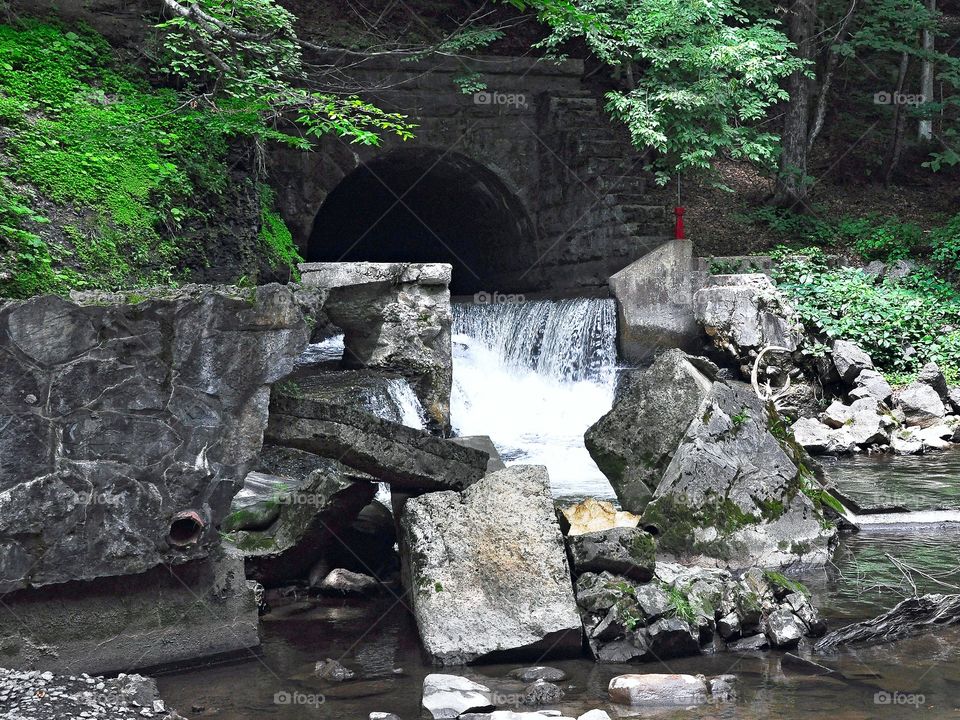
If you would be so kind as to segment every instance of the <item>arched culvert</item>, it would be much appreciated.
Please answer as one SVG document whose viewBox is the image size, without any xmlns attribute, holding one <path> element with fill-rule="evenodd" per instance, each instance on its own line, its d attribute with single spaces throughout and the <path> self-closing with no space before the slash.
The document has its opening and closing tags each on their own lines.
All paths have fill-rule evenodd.
<svg viewBox="0 0 960 720">
<path fill-rule="evenodd" d="M 453 266 L 452 294 L 473 294 L 479 291 L 514 291 L 523 288 L 519 277 L 534 263 L 535 230 L 522 204 L 498 176 L 482 165 L 458 153 L 416 148 L 396 150 L 363 165 L 343 179 L 329 195 L 316 216 L 308 250 L 309 261 L 448 262 Z"/>
<path fill-rule="evenodd" d="M 167 540 L 171 546 L 183 548 L 196 544 L 200 539 L 206 527 L 206 523 L 198 512 L 194 510 L 186 510 L 177 513 L 171 520 Z"/>
</svg>

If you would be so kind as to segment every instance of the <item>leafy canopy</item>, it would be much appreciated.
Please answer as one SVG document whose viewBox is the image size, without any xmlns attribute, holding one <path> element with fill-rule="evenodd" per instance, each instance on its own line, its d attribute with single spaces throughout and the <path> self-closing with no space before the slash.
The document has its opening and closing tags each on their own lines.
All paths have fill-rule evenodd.
<svg viewBox="0 0 960 720">
<path fill-rule="evenodd" d="M 295 16 L 272 0 L 195 0 L 188 5 L 172 0 L 163 0 L 172 17 L 156 26 L 160 34 L 161 51 L 157 69 L 190 90 L 196 100 L 214 104 L 223 114 L 223 124 L 240 135 L 251 135 L 308 149 L 311 145 L 308 138 L 333 133 L 362 144 L 377 145 L 382 133 L 396 134 L 404 139 L 412 137 L 412 126 L 403 115 L 386 112 L 356 96 L 314 91 L 308 88 L 303 66 L 302 43 L 294 30 Z M 283 133 L 283 124 L 292 133 Z"/>
<path fill-rule="evenodd" d="M 657 151 L 649 166 L 663 184 L 677 171 L 707 169 L 720 154 L 773 166 L 780 137 L 763 129 L 762 123 L 772 105 L 789 98 L 779 83 L 804 64 L 790 53 L 794 48 L 775 22 L 748 12 L 738 0 L 531 0 L 539 18 L 551 28 L 551 35 L 539 44 L 557 55 L 569 41 L 582 40 L 601 61 L 627 74 L 627 88 L 607 92 L 607 109 L 629 128 L 635 146 Z M 525 0 L 515 0 L 514 5 L 525 7 Z"/>
</svg>

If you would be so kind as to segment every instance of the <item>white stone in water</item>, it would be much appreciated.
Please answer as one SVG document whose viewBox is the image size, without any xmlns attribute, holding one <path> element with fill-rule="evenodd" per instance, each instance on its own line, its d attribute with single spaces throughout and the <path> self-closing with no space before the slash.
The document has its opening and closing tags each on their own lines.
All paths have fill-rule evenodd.
<svg viewBox="0 0 960 720">
<path fill-rule="evenodd" d="M 636 706 L 655 706 L 674 705 L 685 706 L 706 703 L 709 696 L 706 680 L 701 676 L 694 676 L 686 674 L 655 674 L 628 674 L 615 677 L 609 682 L 608 690 L 611 700 L 618 704 Z"/>
<path fill-rule="evenodd" d="M 422 705 L 435 720 L 442 720 L 456 718 L 465 713 L 490 711 L 494 710 L 493 695 L 490 688 L 460 676 L 434 673 L 426 676 L 423 686 Z"/>
</svg>

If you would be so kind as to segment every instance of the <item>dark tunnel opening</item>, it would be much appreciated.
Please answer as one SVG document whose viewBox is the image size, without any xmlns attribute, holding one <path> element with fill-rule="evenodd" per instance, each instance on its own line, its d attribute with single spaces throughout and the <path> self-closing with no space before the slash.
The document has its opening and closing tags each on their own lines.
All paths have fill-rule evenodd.
<svg viewBox="0 0 960 720">
<path fill-rule="evenodd" d="M 327 197 L 315 219 L 307 254 L 309 261 L 445 262 L 453 265 L 451 292 L 459 296 L 483 291 L 513 291 L 504 278 L 521 276 L 526 265 L 524 253 L 533 247 L 534 229 L 522 204 L 493 172 L 463 155 L 431 149 L 399 149 L 363 165 L 344 178 Z"/>
</svg>

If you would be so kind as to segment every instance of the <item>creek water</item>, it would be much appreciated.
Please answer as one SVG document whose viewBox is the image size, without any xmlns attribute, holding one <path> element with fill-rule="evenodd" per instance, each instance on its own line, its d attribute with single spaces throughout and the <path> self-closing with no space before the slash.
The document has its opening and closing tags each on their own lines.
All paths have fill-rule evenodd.
<svg viewBox="0 0 960 720">
<path fill-rule="evenodd" d="M 548 465 L 557 502 L 571 503 L 588 495 L 612 500 L 613 492 L 582 446 L 582 433 L 612 404 L 615 378 L 614 315 L 610 301 L 581 300 L 502 306 L 460 306 L 455 310 L 453 424 L 463 434 L 490 434 L 507 462 L 536 462 Z M 552 707 L 574 717 L 590 708 L 603 707 L 614 717 L 697 718 L 831 718 L 835 720 L 878 718 L 960 717 L 960 627 L 949 627 L 892 644 L 836 651 L 815 659 L 843 673 L 845 679 L 802 676 L 781 668 L 779 653 L 716 654 L 642 665 L 597 665 L 586 659 L 548 661 L 568 673 L 565 702 Z M 421 717 L 419 703 L 423 677 L 434 669 L 426 665 L 404 596 L 388 594 L 373 600 L 325 599 L 285 607 L 263 617 L 260 652 L 225 663 L 168 671 L 157 678 L 167 704 L 191 718 L 304 720 L 309 718 L 364 720 L 374 711 L 394 712 L 406 720 Z M 912 581 L 920 592 L 960 592 L 960 524 L 920 524 L 870 529 L 841 539 L 830 565 L 801 575 L 830 627 L 875 616 L 914 590 L 892 559 L 916 569 Z M 915 458 L 854 458 L 825 464 L 825 471 L 843 492 L 864 506 L 898 505 L 913 510 L 960 509 L 960 451 Z M 609 678 L 626 672 L 735 673 L 739 678 L 737 701 L 688 709 L 617 711 L 605 705 Z M 310 675 L 316 660 L 334 657 L 358 672 L 358 679 L 340 684 L 323 683 Z M 511 686 L 504 676 L 517 664 L 449 670 L 509 693 Z M 417 409 L 400 386 L 385 415 L 401 413 L 412 426 L 417 424 Z"/>
</svg>

